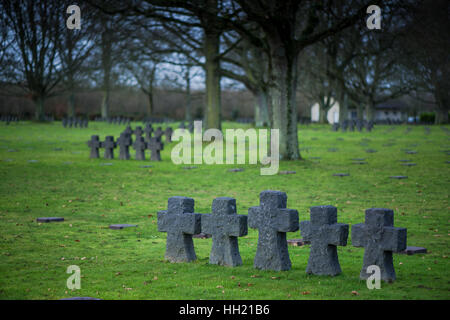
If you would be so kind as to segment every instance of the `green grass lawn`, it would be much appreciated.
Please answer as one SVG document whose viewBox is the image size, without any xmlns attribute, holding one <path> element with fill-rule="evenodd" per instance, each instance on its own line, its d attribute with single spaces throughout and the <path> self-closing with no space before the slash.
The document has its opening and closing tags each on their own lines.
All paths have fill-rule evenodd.
<svg viewBox="0 0 450 320">
<path fill-rule="evenodd" d="M 298 127 L 302 161 L 281 161 L 279 170 L 294 170 L 297 174 L 266 176 L 260 175 L 260 165 L 196 165 L 198 169 L 184 170 L 170 161 L 170 152 L 175 143 L 165 146 L 162 162 L 89 159 L 89 149 L 86 144 L 92 134 L 118 136 L 125 126 L 91 122 L 88 129 L 63 129 L 60 122 L 45 124 L 21 123 L 0 126 L 0 299 L 59 299 L 74 296 L 88 296 L 106 299 L 450 299 L 449 254 L 449 221 L 450 137 L 442 128 L 433 126 L 428 136 L 420 125 L 407 134 L 405 126 L 395 126 L 390 133 L 387 126 L 376 126 L 373 132 L 331 132 L 329 126 L 312 125 Z M 164 261 L 166 234 L 157 232 L 156 211 L 166 209 L 168 197 L 177 195 L 195 198 L 196 213 L 210 213 L 212 200 L 216 197 L 227 196 L 236 198 L 238 214 L 247 214 L 249 207 L 259 205 L 259 192 L 268 189 L 285 191 L 288 197 L 288 208 L 297 209 L 301 220 L 309 220 L 309 207 L 319 205 L 335 205 L 338 209 L 338 222 L 352 224 L 364 222 L 364 209 L 375 207 L 392 208 L 395 213 L 395 226 L 408 228 L 408 245 L 427 247 L 429 253 L 410 256 L 394 254 L 397 281 L 390 284 L 383 282 L 381 290 L 368 290 L 364 281 L 358 279 L 365 249 L 352 247 L 350 238 L 347 246 L 337 248 L 343 273 L 335 277 L 312 276 L 305 273 L 310 247 L 288 247 L 293 269 L 281 272 L 261 271 L 252 268 L 259 233 L 250 228 L 247 236 L 238 239 L 243 266 L 233 268 L 208 265 L 211 239 L 194 239 L 198 261 L 173 264 Z M 66 288 L 67 268 L 70 264 L 81 267 L 81 290 L 70 290 Z M 36 217 L 59 216 L 66 218 L 62 223 L 36 223 Z M 110 230 L 108 226 L 115 223 L 139 224 L 137 228 Z M 418 165 L 411 167 L 401 166 L 400 159 L 410 159 Z M 365 158 L 368 164 L 362 165 L 352 164 L 351 158 Z M 405 175 L 410 178 L 403 180 L 389 179 L 393 175 Z M 244 167 L 244 172 L 228 172 L 229 168 Z M 300 238 L 299 232 L 288 233 L 288 238 Z M 334 177 L 333 173 L 351 173 L 346 177 Z M 239 127 L 234 123 L 224 123 L 224 128 Z M 417 154 L 405 154 L 405 149 L 417 150 Z M 366 149 L 376 149 L 377 153 L 366 153 Z M 105 162 L 112 162 L 113 166 L 100 166 Z M 152 164 L 153 168 L 140 168 L 145 164 Z M 327 152 L 331 148 L 338 148 L 337 152 Z M 39 160 L 31 164 L 27 160 Z"/>
</svg>

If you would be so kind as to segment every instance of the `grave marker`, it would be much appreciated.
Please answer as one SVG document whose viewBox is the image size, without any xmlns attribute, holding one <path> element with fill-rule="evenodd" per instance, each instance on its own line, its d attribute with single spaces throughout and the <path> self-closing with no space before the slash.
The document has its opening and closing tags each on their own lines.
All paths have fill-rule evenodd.
<svg viewBox="0 0 450 320">
<path fill-rule="evenodd" d="M 238 215 L 236 212 L 236 200 L 232 198 L 224 197 L 213 199 L 212 208 L 212 214 L 205 214 L 201 216 L 201 229 L 203 234 L 212 234 L 212 247 L 210 255 L 209 263 L 234 267 L 242 264 L 242 260 L 239 252 L 238 237 L 247 235 L 247 215 Z"/>
<path fill-rule="evenodd" d="M 114 148 L 118 147 L 115 141 L 113 136 L 106 136 L 105 141 L 101 143 L 100 147 L 105 149 L 104 156 L 105 159 L 113 159 L 114 157 Z"/>
<path fill-rule="evenodd" d="M 194 213 L 194 199 L 186 197 L 181 197 L 178 196 L 169 198 L 168 203 L 168 209 L 163 211 L 159 211 L 157 219 L 158 229 L 159 232 L 166 232 L 167 236 L 165 258 L 171 262 L 187 262 L 196 260 L 196 256 L 193 244 L 192 235 L 200 233 L 201 229 L 201 214 Z"/>
<path fill-rule="evenodd" d="M 337 250 L 337 246 L 346 246 L 348 237 L 349 225 L 345 224 L 337 223 L 337 208 L 333 206 L 316 206 L 310 208 L 310 221 L 301 221 L 300 228 L 303 239 L 311 242 L 311 249 L 306 272 L 310 274 L 335 276 L 341 273 L 341 270 L 338 258 Z"/>
<path fill-rule="evenodd" d="M 254 259 L 254 267 L 258 269 L 279 271 L 284 270 L 289 270 L 291 266 L 287 245 L 286 236 L 286 232 L 293 232 L 298 230 L 299 226 L 298 214 L 297 210 L 286 208 L 287 200 L 287 196 L 285 192 L 267 190 L 260 193 L 260 206 L 249 208 L 248 215 L 248 223 L 250 228 L 259 229 L 258 243 L 256 255 Z"/>
<path fill-rule="evenodd" d="M 365 216 L 365 223 L 353 225 L 351 234 L 353 247 L 365 247 L 363 266 L 360 275 L 360 279 L 367 279 L 371 274 L 367 272 L 367 268 L 371 265 L 377 265 L 381 271 L 381 279 L 390 282 L 396 279 L 395 271 L 393 263 L 392 252 L 400 252 L 406 249 L 407 235 L 407 229 L 394 227 L 394 214 L 393 210 L 381 208 L 366 209 Z"/>
</svg>

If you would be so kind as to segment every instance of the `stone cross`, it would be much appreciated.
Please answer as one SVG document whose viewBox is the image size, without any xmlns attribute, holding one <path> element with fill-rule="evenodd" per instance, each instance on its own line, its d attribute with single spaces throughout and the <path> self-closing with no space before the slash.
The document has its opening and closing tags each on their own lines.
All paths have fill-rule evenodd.
<svg viewBox="0 0 450 320">
<path fill-rule="evenodd" d="M 88 141 L 88 145 L 91 149 L 90 156 L 90 158 L 99 158 L 99 148 L 101 147 L 101 143 L 99 140 L 99 136 L 97 135 L 92 135 L 90 141 Z"/>
<path fill-rule="evenodd" d="M 139 138 L 138 136 L 133 144 L 133 147 L 136 151 L 136 160 L 145 160 L 145 151 L 147 147 L 147 142 L 145 142 L 144 137 L 140 136 Z"/>
<path fill-rule="evenodd" d="M 167 127 L 164 132 L 164 133 L 166 137 L 166 141 L 167 143 L 171 143 L 172 142 L 171 137 L 172 137 L 173 129 L 171 127 Z"/>
<path fill-rule="evenodd" d="M 381 274 L 381 279 L 388 282 L 393 282 L 396 278 L 393 262 L 392 252 L 399 252 L 406 249 L 407 235 L 407 229 L 394 227 L 394 214 L 393 210 L 381 208 L 373 208 L 365 210 L 365 223 L 353 225 L 351 234 L 352 240 L 352 245 L 358 247 L 365 247 L 363 266 L 360 275 L 360 279 L 367 279 L 371 274 L 367 272 L 367 268 L 371 265 L 376 265 L 380 268 Z"/>
<path fill-rule="evenodd" d="M 238 215 L 236 212 L 236 200 L 232 198 L 224 197 L 213 199 L 212 208 L 212 214 L 203 214 L 201 217 L 201 225 L 202 233 L 212 236 L 212 247 L 210 255 L 209 263 L 214 264 L 234 267 L 242 264 L 242 260 L 239 252 L 238 241 L 238 237 L 245 236 L 248 232 L 246 215 Z"/>
<path fill-rule="evenodd" d="M 339 131 L 339 127 L 340 127 L 339 123 L 334 123 L 332 126 L 332 131 L 336 132 Z"/>
<path fill-rule="evenodd" d="M 259 234 L 257 250 L 254 262 L 254 267 L 259 269 L 280 271 L 283 270 L 289 270 L 291 266 L 286 238 L 286 232 L 293 232 L 298 230 L 299 226 L 299 220 L 297 210 L 286 208 L 287 200 L 287 196 L 285 192 L 267 190 L 260 193 L 260 207 L 249 207 L 248 216 L 248 223 L 250 228 L 255 228 L 259 229 Z"/>
<path fill-rule="evenodd" d="M 141 136 L 142 136 L 143 132 L 142 127 L 139 126 L 138 125 L 134 131 L 134 133 L 136 137 L 137 138 Z"/>
<path fill-rule="evenodd" d="M 154 133 L 154 135 L 156 138 L 160 138 L 161 140 L 161 137 L 164 133 L 161 128 L 162 127 L 158 127 Z"/>
<path fill-rule="evenodd" d="M 131 137 L 126 133 L 123 132 L 117 140 L 117 144 L 119 145 L 119 159 L 124 160 L 129 160 L 130 158 L 129 148 L 132 143 Z"/>
<path fill-rule="evenodd" d="M 150 160 L 153 161 L 161 161 L 160 151 L 163 150 L 164 146 L 160 139 L 155 136 L 156 137 L 151 138 L 149 142 L 147 143 L 147 147 L 151 152 L 151 156 Z"/>
<path fill-rule="evenodd" d="M 341 273 L 336 246 L 346 246 L 348 237 L 349 225 L 345 224 L 337 223 L 337 208 L 333 206 L 316 206 L 310 208 L 310 221 L 301 221 L 300 228 L 303 239 L 311 242 L 311 247 L 310 254 L 306 271 L 308 274 L 325 275 L 335 276 Z"/>
<path fill-rule="evenodd" d="M 357 120 L 356 125 L 358 131 L 361 132 L 362 132 L 364 124 L 362 120 Z"/>
<path fill-rule="evenodd" d="M 151 124 L 147 123 L 145 129 L 144 128 L 145 135 L 145 139 L 146 141 L 150 141 L 150 140 L 152 136 L 152 132 L 153 134 L 154 129 L 153 129 Z"/>
<path fill-rule="evenodd" d="M 106 136 L 105 141 L 103 142 L 101 142 L 101 146 L 100 147 L 105 149 L 104 156 L 105 159 L 113 159 L 114 157 L 114 148 L 118 147 L 115 141 L 113 136 Z"/>
<path fill-rule="evenodd" d="M 355 128 L 355 124 L 353 120 L 350 120 L 349 123 L 349 130 L 352 132 L 354 132 Z"/>
<path fill-rule="evenodd" d="M 167 233 L 165 258 L 171 262 L 187 262 L 196 260 L 195 250 L 193 244 L 192 235 L 197 234 L 201 232 L 201 214 L 197 213 L 194 213 L 194 199 L 186 197 L 175 196 L 168 199 L 168 209 L 163 211 L 158 211 L 157 219 L 158 231 Z"/>
<path fill-rule="evenodd" d="M 133 133 L 133 131 L 129 125 L 128 125 L 124 131 L 122 132 L 125 133 L 131 136 Z"/>
</svg>

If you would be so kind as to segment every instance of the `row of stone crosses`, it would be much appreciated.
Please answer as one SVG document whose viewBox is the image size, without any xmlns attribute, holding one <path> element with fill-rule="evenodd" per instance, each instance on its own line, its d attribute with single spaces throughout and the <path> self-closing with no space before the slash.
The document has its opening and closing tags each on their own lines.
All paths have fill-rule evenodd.
<svg viewBox="0 0 450 320">
<path fill-rule="evenodd" d="M 145 128 L 143 131 L 141 126 L 137 126 L 135 130 L 134 130 L 128 125 L 125 130 L 121 133 L 119 138 L 115 142 L 113 136 L 106 136 L 104 141 L 100 141 L 98 135 L 92 135 L 91 140 L 87 141 L 90 148 L 90 158 L 100 158 L 99 149 L 104 148 L 104 159 L 114 159 L 114 149 L 119 145 L 119 160 L 130 160 L 130 156 L 129 147 L 132 146 L 136 151 L 136 160 L 145 160 L 145 152 L 148 148 L 151 152 L 151 161 L 161 161 L 160 151 L 164 149 L 164 144 L 162 141 L 162 137 L 164 134 L 166 143 L 170 143 L 173 131 L 172 127 L 167 127 L 164 132 L 159 126 L 155 131 L 151 124 L 147 123 Z M 132 135 L 135 134 L 135 139 L 133 143 Z M 145 132 L 145 138 L 142 136 Z"/>
<path fill-rule="evenodd" d="M 355 128 L 360 132 L 362 132 L 364 127 L 365 128 L 367 132 L 371 132 L 374 126 L 374 122 L 373 121 L 369 121 L 363 120 L 357 119 L 359 120 L 345 120 L 341 123 L 334 123 L 332 126 L 332 131 L 337 132 L 341 128 L 343 133 L 347 131 L 347 129 L 352 132 L 354 132 Z"/>
<path fill-rule="evenodd" d="M 19 122 L 19 117 L 14 115 L 6 114 L 7 115 L 2 115 L 0 116 L 0 120 L 1 122 L 5 122 L 8 126 L 10 122 Z"/>
<path fill-rule="evenodd" d="M 62 126 L 65 128 L 71 128 L 73 127 L 78 128 L 76 127 L 83 128 L 87 128 L 88 126 L 88 119 L 84 118 L 84 119 L 76 117 L 70 117 L 66 118 L 63 118 L 62 121 Z"/>
<path fill-rule="evenodd" d="M 121 125 L 126 124 L 128 125 L 131 121 L 131 119 L 129 118 L 118 116 L 116 117 L 108 117 L 104 118 L 100 117 L 95 117 L 94 121 L 97 122 L 105 122 L 109 124 L 114 124 Z"/>
<path fill-rule="evenodd" d="M 212 247 L 208 263 L 234 267 L 242 264 L 237 238 L 247 235 L 248 227 L 260 230 L 254 265 L 256 269 L 280 271 L 291 269 L 291 264 L 285 232 L 294 232 L 300 229 L 303 239 L 311 242 L 310 253 L 306 271 L 309 274 L 336 276 L 341 273 L 336 246 L 346 246 L 349 230 L 349 224 L 337 223 L 337 208 L 333 206 L 316 206 L 310 208 L 310 221 L 299 222 L 298 210 L 286 208 L 287 196 L 285 192 L 268 190 L 260 193 L 260 206 L 248 208 L 248 216 L 236 214 L 236 199 L 224 197 L 214 199 L 212 205 L 212 214 L 202 214 L 194 212 L 194 199 L 176 196 L 168 199 L 168 210 L 159 211 L 157 219 L 158 231 L 167 233 L 165 259 L 171 262 L 189 262 L 197 259 L 191 235 L 202 233 L 212 236 Z M 377 265 L 380 269 L 381 279 L 388 282 L 394 281 L 396 277 L 391 253 L 406 250 L 407 229 L 394 227 L 394 213 L 391 209 L 373 208 L 365 211 L 365 223 L 352 225 L 352 246 L 365 247 L 363 262 L 360 278 L 365 280 L 372 274 L 367 272 L 368 266 Z"/>
</svg>

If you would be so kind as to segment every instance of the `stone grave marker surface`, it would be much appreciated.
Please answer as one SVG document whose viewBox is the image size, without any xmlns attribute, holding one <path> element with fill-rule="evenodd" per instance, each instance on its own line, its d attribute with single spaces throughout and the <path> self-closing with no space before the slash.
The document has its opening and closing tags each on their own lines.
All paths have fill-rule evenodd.
<svg viewBox="0 0 450 320">
<path fill-rule="evenodd" d="M 352 245 L 356 247 L 365 247 L 363 265 L 360 275 L 360 279 L 366 279 L 372 274 L 367 272 L 367 266 L 376 265 L 380 268 L 381 274 L 381 279 L 388 282 L 394 281 L 396 278 L 392 255 L 393 252 L 400 252 L 406 249 L 407 235 L 407 229 L 394 227 L 394 213 L 391 209 L 377 208 L 366 209 L 365 216 L 365 222 L 353 225 L 351 233 Z"/>
<path fill-rule="evenodd" d="M 201 217 L 201 229 L 203 234 L 212 234 L 212 247 L 208 263 L 235 267 L 234 266 L 242 265 L 242 260 L 239 251 L 238 238 L 247 235 L 247 215 L 238 215 L 236 212 L 236 200 L 232 198 L 224 197 L 213 199 L 212 210 L 212 214 L 203 214 Z"/>
<path fill-rule="evenodd" d="M 337 246 L 346 246 L 348 236 L 349 228 L 348 224 L 337 223 L 337 208 L 333 206 L 316 206 L 310 208 L 310 221 L 301 221 L 300 228 L 303 239 L 307 240 L 311 242 L 311 249 L 306 272 L 311 274 L 322 275 L 329 275 L 334 276 L 341 273 L 341 270 L 338 258 L 337 250 Z"/>
<path fill-rule="evenodd" d="M 165 258 L 171 262 L 187 262 L 196 260 L 196 256 L 191 235 L 199 234 L 201 231 L 201 214 L 197 213 L 194 213 L 194 199 L 186 197 L 175 196 L 168 199 L 168 209 L 163 211 L 159 211 L 157 219 L 158 229 L 159 232 L 166 232 L 167 236 Z"/>
<path fill-rule="evenodd" d="M 286 232 L 293 232 L 298 230 L 299 226 L 298 214 L 297 210 L 286 208 L 287 200 L 287 196 L 285 192 L 267 190 L 260 193 L 260 206 L 249 208 L 248 215 L 248 221 L 249 227 L 259 230 L 257 251 L 254 260 L 254 267 L 258 269 L 279 271 L 284 270 L 289 270 L 291 266 L 287 245 L 286 236 Z"/>
</svg>

